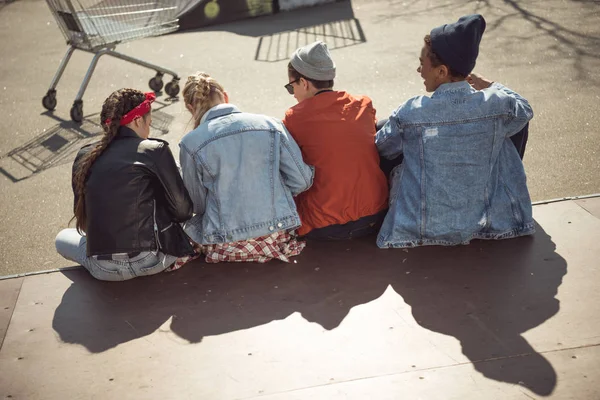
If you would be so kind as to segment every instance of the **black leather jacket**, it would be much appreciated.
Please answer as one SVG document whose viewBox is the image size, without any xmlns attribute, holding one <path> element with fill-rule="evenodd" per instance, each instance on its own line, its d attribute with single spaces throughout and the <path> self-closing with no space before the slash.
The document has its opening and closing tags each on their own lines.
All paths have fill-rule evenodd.
<svg viewBox="0 0 600 400">
<path fill-rule="evenodd" d="M 86 229 L 88 256 L 121 253 L 131 253 L 159 249 L 165 253 L 180 256 L 177 250 L 170 251 L 158 242 L 172 243 L 183 240 L 181 229 L 177 223 L 183 222 L 192 217 L 193 204 L 183 182 L 167 142 L 159 139 L 142 139 L 132 130 L 126 127 L 121 127 L 118 135 L 92 165 L 85 187 L 87 224 Z M 73 166 L 73 173 L 82 156 L 94 148 L 92 144 L 80 149 Z M 75 193 L 75 205 L 78 198 Z"/>
</svg>

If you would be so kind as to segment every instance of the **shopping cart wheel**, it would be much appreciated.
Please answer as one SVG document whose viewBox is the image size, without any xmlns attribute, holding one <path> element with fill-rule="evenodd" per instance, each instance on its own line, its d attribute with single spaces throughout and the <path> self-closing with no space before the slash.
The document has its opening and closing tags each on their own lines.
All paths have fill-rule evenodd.
<svg viewBox="0 0 600 400">
<path fill-rule="evenodd" d="M 180 88 L 177 81 L 170 81 L 172 82 L 168 82 L 165 86 L 165 92 L 171 97 L 177 97 L 178 94 L 180 90 Z"/>
<path fill-rule="evenodd" d="M 70 115 L 72 120 L 76 122 L 81 122 L 83 119 L 83 103 L 80 99 L 79 101 L 76 100 L 73 105 L 70 111 Z"/>
<path fill-rule="evenodd" d="M 56 95 L 56 90 L 49 90 L 42 100 L 43 107 L 50 111 L 54 110 L 57 104 Z"/>
<path fill-rule="evenodd" d="M 162 90 L 163 86 L 162 75 L 158 75 L 149 80 L 149 87 L 155 92 L 159 92 Z"/>
</svg>

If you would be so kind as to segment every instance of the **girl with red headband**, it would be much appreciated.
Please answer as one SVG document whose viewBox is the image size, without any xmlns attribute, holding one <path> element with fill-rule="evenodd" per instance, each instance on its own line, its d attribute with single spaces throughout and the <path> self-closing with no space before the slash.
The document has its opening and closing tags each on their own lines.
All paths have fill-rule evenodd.
<svg viewBox="0 0 600 400">
<path fill-rule="evenodd" d="M 121 89 L 111 94 L 103 104 L 101 115 L 103 137 L 98 143 L 83 147 L 79 152 L 73 165 L 74 217 L 77 229 L 66 229 L 60 232 L 56 239 L 56 249 L 62 256 L 83 266 L 96 278 L 101 280 L 118 281 L 159 273 L 174 264 L 178 257 L 187 257 L 195 253 L 179 223 L 186 221 L 192 216 L 192 202 L 183 182 L 167 142 L 159 139 L 149 139 L 151 119 L 151 104 L 156 99 L 153 93 L 145 93 L 132 89 Z"/>
</svg>

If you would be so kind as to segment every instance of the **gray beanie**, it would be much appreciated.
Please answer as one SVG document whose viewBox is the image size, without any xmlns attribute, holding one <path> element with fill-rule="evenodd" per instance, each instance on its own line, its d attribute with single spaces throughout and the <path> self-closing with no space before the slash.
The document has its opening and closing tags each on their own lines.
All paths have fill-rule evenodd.
<svg viewBox="0 0 600 400">
<path fill-rule="evenodd" d="M 322 41 L 318 41 L 300 48 L 295 51 L 291 58 L 290 63 L 297 72 L 308 78 L 319 81 L 325 81 L 334 80 L 336 73 L 336 68 L 326 44 Z"/>
</svg>

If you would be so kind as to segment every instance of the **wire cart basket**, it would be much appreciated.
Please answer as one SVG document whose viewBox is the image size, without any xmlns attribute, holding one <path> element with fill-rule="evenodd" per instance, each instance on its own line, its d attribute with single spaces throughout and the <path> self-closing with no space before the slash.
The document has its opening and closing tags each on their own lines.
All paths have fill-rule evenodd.
<svg viewBox="0 0 600 400">
<path fill-rule="evenodd" d="M 71 120 L 81 122 L 83 118 L 83 96 L 100 57 L 106 54 L 156 71 L 156 75 L 149 81 L 150 88 L 157 92 L 163 89 L 163 77 L 166 73 L 174 78 L 165 85 L 165 92 L 173 98 L 179 94 L 179 77 L 174 71 L 114 51 L 118 44 L 147 37 L 165 34 L 176 31 L 179 27 L 176 15 L 177 7 L 169 4 L 168 0 L 161 1 L 151 0 L 46 0 L 69 46 L 52 81 L 49 89 L 42 102 L 45 109 L 53 111 L 57 104 L 56 87 L 73 53 L 77 49 L 94 54 L 93 58 L 70 111 Z"/>
</svg>

